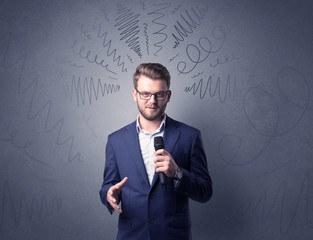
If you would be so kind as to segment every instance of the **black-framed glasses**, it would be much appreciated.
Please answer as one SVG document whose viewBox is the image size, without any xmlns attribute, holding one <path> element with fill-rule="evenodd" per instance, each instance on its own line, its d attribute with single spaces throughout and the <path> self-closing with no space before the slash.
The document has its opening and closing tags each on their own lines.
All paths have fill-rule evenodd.
<svg viewBox="0 0 313 240">
<path fill-rule="evenodd" d="M 152 95 L 154 95 L 157 100 L 161 100 L 165 99 L 169 92 L 169 90 L 165 91 L 161 91 L 156 93 L 144 92 L 139 92 L 137 88 L 135 88 L 135 89 L 139 95 L 142 100 L 150 100 Z"/>
</svg>

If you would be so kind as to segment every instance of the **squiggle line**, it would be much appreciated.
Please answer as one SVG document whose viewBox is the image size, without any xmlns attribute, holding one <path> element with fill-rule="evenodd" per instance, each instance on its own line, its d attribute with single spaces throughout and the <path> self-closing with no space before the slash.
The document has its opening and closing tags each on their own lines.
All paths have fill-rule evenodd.
<svg viewBox="0 0 313 240">
<path fill-rule="evenodd" d="M 306 224 L 308 228 L 312 229 L 313 225 L 310 221 L 310 200 L 313 200 L 310 196 L 311 187 L 312 181 L 311 177 L 308 173 L 304 179 L 302 183 L 298 193 L 293 194 L 297 197 L 294 208 L 292 209 L 286 207 L 286 200 L 290 198 L 287 195 L 287 185 L 285 180 L 280 185 L 275 195 L 275 197 L 272 203 L 269 204 L 268 195 L 266 191 L 255 204 L 250 203 L 244 211 L 244 215 L 251 214 L 259 208 L 260 208 L 262 212 L 261 217 L 261 221 L 264 223 L 268 221 L 273 211 L 275 206 L 279 207 L 280 211 L 279 221 L 280 225 L 280 232 L 283 234 L 287 234 L 289 231 L 292 225 L 295 221 L 297 213 L 300 207 L 300 201 L 305 195 L 307 199 L 303 199 L 305 207 L 304 211 Z M 284 211 L 291 212 L 292 210 L 292 214 L 288 216 L 288 223 L 287 221 L 286 226 L 284 229 L 284 221 L 287 217 L 284 217 Z M 267 205 L 270 205 L 266 212 Z"/>
<path fill-rule="evenodd" d="M 133 63 L 133 61 L 129 54 L 127 54 L 127 56 L 131 63 Z"/>
<path fill-rule="evenodd" d="M 167 34 L 162 31 L 167 28 L 167 25 L 156 21 L 164 17 L 166 15 L 161 12 L 160 11 L 170 7 L 172 5 L 168 3 L 164 3 L 166 4 L 158 4 L 154 6 L 160 6 L 162 7 L 152 12 L 148 13 L 148 15 L 157 15 L 158 17 L 151 21 L 155 24 L 163 26 L 162 27 L 161 29 L 153 33 L 155 35 L 160 35 L 164 36 L 164 39 L 159 42 L 158 42 L 153 45 L 159 49 L 154 53 L 154 56 L 158 56 L 157 53 L 162 50 L 163 46 L 161 45 L 160 44 L 167 40 Z"/>
<path fill-rule="evenodd" d="M 178 54 L 169 60 L 169 62 L 172 62 L 177 56 L 178 58 L 179 53 Z"/>
<path fill-rule="evenodd" d="M 17 198 L 17 202 L 12 195 L 9 183 L 5 181 L 2 192 L 2 199 L 0 221 L 0 230 L 4 224 L 8 222 L 8 219 L 5 219 L 5 215 L 6 213 L 13 217 L 15 227 L 17 227 L 26 220 L 30 222 L 36 221 L 40 221 L 45 216 L 49 216 L 56 215 L 60 213 L 62 208 L 62 199 L 58 198 L 53 198 L 45 196 L 38 197 L 34 194 L 31 198 L 27 198 L 25 193 L 20 194 L 18 200 Z"/>
<path fill-rule="evenodd" d="M 184 22 L 187 24 L 188 28 L 186 28 L 178 21 L 176 21 L 177 25 L 174 25 L 174 27 L 178 35 L 177 37 L 173 32 L 172 35 L 175 40 L 173 48 L 176 48 L 180 43 L 180 42 L 184 41 L 187 36 L 188 38 L 188 34 L 189 34 L 193 33 L 193 29 L 197 28 L 196 27 L 201 25 L 201 21 L 204 17 L 206 14 L 208 10 L 206 9 L 200 8 L 202 9 L 197 8 L 198 12 L 193 8 L 191 8 L 191 10 L 193 13 L 194 17 L 191 17 L 189 12 L 186 10 L 185 10 L 187 17 L 188 15 L 189 20 L 187 20 L 181 13 L 180 15 Z"/>
<path fill-rule="evenodd" d="M 122 70 L 122 72 L 127 72 L 127 68 L 125 66 L 125 62 L 120 62 L 121 60 L 121 55 L 120 55 L 116 57 L 117 51 L 118 50 L 114 49 L 111 52 L 111 46 L 112 40 L 109 40 L 107 43 L 107 32 L 102 33 L 102 25 L 100 22 L 97 26 L 96 22 L 93 27 L 94 30 L 98 29 L 97 37 L 99 38 L 103 38 L 103 47 L 107 48 L 106 56 L 109 57 L 113 54 L 113 62 L 117 62 L 117 66 L 121 66 Z"/>
<path fill-rule="evenodd" d="M 203 70 L 200 74 L 200 72 L 192 77 L 193 78 L 197 77 L 198 76 L 203 74 Z"/>
<path fill-rule="evenodd" d="M 94 80 L 91 76 L 90 78 L 85 77 L 82 83 L 81 78 L 82 77 L 77 78 L 74 74 L 72 77 L 71 87 L 70 88 L 68 84 L 65 88 L 66 99 L 67 99 L 72 102 L 73 98 L 73 96 L 75 96 L 77 101 L 77 106 L 81 105 L 85 105 L 86 99 L 87 97 L 91 106 L 93 98 L 97 101 L 99 97 L 99 93 L 101 92 L 101 94 L 102 98 L 105 94 L 110 94 L 118 92 L 120 89 L 120 85 L 109 84 L 103 83 L 102 82 L 100 78 L 97 80 L 97 84 L 95 84 Z"/>
<path fill-rule="evenodd" d="M 126 43 L 128 43 L 128 47 L 130 47 L 141 59 L 142 55 L 140 45 L 138 39 L 139 39 L 138 34 L 141 31 L 137 29 L 140 27 L 136 24 L 139 22 L 138 18 L 141 14 L 136 14 L 136 15 L 128 9 L 120 4 L 117 4 L 118 10 L 118 15 L 119 15 L 115 20 L 116 24 L 113 26 L 118 27 L 118 31 L 123 31 L 119 34 L 122 36 L 121 41 L 125 39 L 126 39 Z"/>
<path fill-rule="evenodd" d="M 149 39 L 147 31 L 148 24 L 146 23 L 142 24 L 144 25 L 144 32 L 146 40 L 146 42 L 147 54 L 150 55 L 149 50 Z"/>
<path fill-rule="evenodd" d="M 207 92 L 207 91 L 209 87 L 209 93 L 210 97 L 214 97 L 218 92 L 219 101 L 223 104 L 226 100 L 228 94 L 230 100 L 232 100 L 231 87 L 231 78 L 228 74 L 226 87 L 224 97 L 222 97 L 221 88 L 221 82 L 220 77 L 218 77 L 216 82 L 215 89 L 213 88 L 212 83 L 212 77 L 211 75 L 207 81 L 206 79 L 206 84 L 204 87 L 203 84 L 205 84 L 203 79 L 199 80 L 199 82 L 198 83 L 194 83 L 191 87 L 187 87 L 185 88 L 185 92 L 191 92 L 192 90 L 193 95 L 197 94 L 199 92 L 200 99 L 204 98 Z M 234 91 L 233 95 L 235 95 L 236 85 L 236 80 L 234 76 Z"/>
<path fill-rule="evenodd" d="M 9 33 L 4 35 L 3 39 L 7 38 L 7 45 L 4 52 L 3 68 L 8 69 L 12 68 L 15 66 L 20 66 L 20 71 L 18 77 L 18 93 L 23 94 L 32 89 L 31 99 L 29 105 L 27 116 L 28 120 L 33 120 L 45 111 L 47 111 L 45 121 L 44 129 L 45 133 L 49 133 L 58 128 L 57 133 L 57 140 L 56 145 L 64 145 L 65 143 L 69 143 L 68 157 L 68 161 L 72 161 L 76 159 L 80 162 L 80 157 L 81 153 L 77 153 L 73 157 L 72 154 L 74 143 L 74 136 L 67 137 L 65 140 L 61 140 L 61 136 L 63 132 L 64 118 L 60 118 L 54 125 L 50 126 L 49 125 L 50 118 L 50 114 L 52 110 L 52 100 L 49 100 L 41 106 L 41 108 L 35 112 L 34 112 L 33 108 L 35 97 L 37 94 L 37 89 L 39 78 L 38 74 L 23 90 L 22 83 L 27 81 L 23 79 L 23 75 L 25 67 L 27 60 L 27 54 L 24 54 L 21 56 L 14 62 L 10 64 L 7 62 L 9 49 L 10 48 L 11 34 Z"/>
</svg>

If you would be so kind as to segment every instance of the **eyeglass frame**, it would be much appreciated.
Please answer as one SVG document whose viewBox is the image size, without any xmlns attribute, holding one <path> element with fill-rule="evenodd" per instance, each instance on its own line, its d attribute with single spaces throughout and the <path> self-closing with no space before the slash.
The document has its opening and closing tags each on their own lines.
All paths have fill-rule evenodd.
<svg viewBox="0 0 313 240">
<path fill-rule="evenodd" d="M 154 95 L 156 100 L 163 100 L 163 96 L 162 98 L 158 98 L 157 95 L 157 94 L 165 92 L 163 93 L 165 93 L 164 100 L 167 95 L 168 97 L 168 93 L 170 92 L 170 90 L 164 91 L 160 91 L 156 93 L 144 92 L 150 94 L 149 97 L 150 98 L 142 98 L 141 94 L 143 94 L 143 92 L 140 92 L 136 87 L 135 89 L 136 91 L 139 95 L 140 99 L 145 100 L 150 100 L 152 96 L 153 95 Z"/>
</svg>

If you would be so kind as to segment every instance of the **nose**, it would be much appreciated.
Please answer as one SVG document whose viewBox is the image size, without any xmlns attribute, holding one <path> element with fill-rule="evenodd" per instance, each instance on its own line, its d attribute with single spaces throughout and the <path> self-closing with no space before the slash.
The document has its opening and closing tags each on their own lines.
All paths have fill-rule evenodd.
<svg viewBox="0 0 313 240">
<path fill-rule="evenodd" d="M 156 97 L 155 95 L 151 95 L 151 99 L 150 97 L 149 102 L 154 103 L 156 103 L 157 102 Z"/>
</svg>

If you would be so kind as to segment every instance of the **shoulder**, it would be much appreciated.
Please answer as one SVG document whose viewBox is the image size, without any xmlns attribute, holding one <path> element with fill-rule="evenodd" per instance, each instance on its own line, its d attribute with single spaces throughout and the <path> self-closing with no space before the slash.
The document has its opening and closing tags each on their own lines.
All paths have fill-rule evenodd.
<svg viewBox="0 0 313 240">
<path fill-rule="evenodd" d="M 187 133 L 200 134 L 200 130 L 194 127 L 187 124 L 173 119 L 167 116 L 167 120 L 166 122 L 167 126 L 172 127 L 179 128 L 184 131 L 183 132 Z"/>
<path fill-rule="evenodd" d="M 136 131 L 136 121 L 133 122 L 115 131 L 108 135 L 110 136 L 107 137 L 112 138 L 118 138 L 124 135 L 126 132 L 131 131 Z"/>
</svg>

